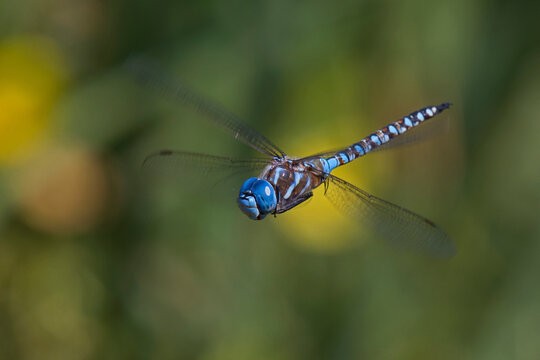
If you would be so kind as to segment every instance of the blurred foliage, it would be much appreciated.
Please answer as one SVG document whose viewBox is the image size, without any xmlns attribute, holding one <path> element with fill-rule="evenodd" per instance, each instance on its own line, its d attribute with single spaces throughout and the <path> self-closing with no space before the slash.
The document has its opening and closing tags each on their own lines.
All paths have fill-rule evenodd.
<svg viewBox="0 0 540 360">
<path fill-rule="evenodd" d="M 540 269 L 540 161 L 538 101 L 540 94 L 539 8 L 536 1 L 325 1 L 189 1 L 9 0 L 0 2 L 0 359 L 536 359 L 540 358 L 540 293 L 535 282 Z M 233 202 L 237 187 L 202 187 L 178 176 L 155 182 L 140 172 L 141 161 L 152 151 L 168 148 L 245 157 L 256 155 L 185 107 L 138 86 L 122 64 L 132 53 L 146 53 L 194 88 L 225 105 L 292 155 L 301 156 L 350 144 L 388 122 L 428 104 L 451 101 L 451 132 L 426 143 L 374 154 L 337 171 L 337 175 L 372 193 L 428 216 L 446 229 L 459 247 L 456 257 L 442 261 L 384 246 L 376 238 L 363 240 L 359 229 L 335 212 L 319 191 L 310 203 L 283 215 L 260 222 L 247 221 Z"/>
</svg>

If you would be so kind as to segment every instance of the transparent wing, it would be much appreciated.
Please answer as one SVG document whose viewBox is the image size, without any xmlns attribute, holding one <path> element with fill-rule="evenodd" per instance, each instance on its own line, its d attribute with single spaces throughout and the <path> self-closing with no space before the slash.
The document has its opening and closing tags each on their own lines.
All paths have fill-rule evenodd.
<svg viewBox="0 0 540 360">
<path fill-rule="evenodd" d="M 454 255 L 456 251 L 454 244 L 445 232 L 431 221 L 408 210 L 372 195 L 337 177 L 330 175 L 328 179 L 330 183 L 326 192 L 326 197 L 331 201 L 333 205 L 354 221 L 379 234 L 385 239 L 401 247 L 417 250 L 441 257 L 449 257 Z"/>
<path fill-rule="evenodd" d="M 392 139 L 388 142 L 376 148 L 370 152 L 377 152 L 398 147 L 419 143 L 437 138 L 448 133 L 450 129 L 450 116 L 442 116 L 438 117 L 432 118 L 420 125 L 409 129 L 408 131 Z M 334 155 L 338 152 L 343 151 L 344 147 L 332 150 L 328 150 L 317 154 L 312 155 L 309 157 L 329 157 Z"/>
<path fill-rule="evenodd" d="M 189 152 L 179 151 L 164 150 L 150 155 L 144 161 L 142 167 L 144 173 L 153 178 L 157 178 L 162 181 L 168 181 L 180 184 L 186 184 L 190 186 L 197 186 L 216 185 L 230 180 L 234 181 L 232 184 L 237 191 L 240 187 L 242 178 L 256 175 L 269 163 L 269 159 L 240 159 Z"/>
<path fill-rule="evenodd" d="M 157 65 L 148 59 L 141 56 L 133 56 L 126 61 L 126 65 L 137 77 L 140 82 L 153 88 L 159 91 L 163 94 L 181 101 L 191 106 L 196 110 L 210 119 L 216 124 L 233 135 L 238 140 L 260 152 L 269 156 L 276 157 L 284 157 L 285 153 L 260 133 L 250 127 L 241 120 L 235 115 L 218 104 L 206 99 L 202 96 L 192 91 L 185 85 L 178 81 L 174 81 L 172 76 L 166 73 Z"/>
<path fill-rule="evenodd" d="M 158 169 L 169 169 L 175 171 L 190 171 L 197 170 L 198 172 L 207 173 L 229 171 L 233 171 L 241 169 L 261 169 L 269 163 L 269 159 L 239 159 L 184 151 L 162 150 L 148 156 L 144 161 L 142 166 L 145 170 L 150 171 Z"/>
</svg>

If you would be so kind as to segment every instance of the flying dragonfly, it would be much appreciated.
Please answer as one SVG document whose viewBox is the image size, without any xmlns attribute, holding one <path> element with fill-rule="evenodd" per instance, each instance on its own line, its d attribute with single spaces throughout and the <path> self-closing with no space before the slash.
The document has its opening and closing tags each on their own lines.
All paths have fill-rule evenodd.
<svg viewBox="0 0 540 360">
<path fill-rule="evenodd" d="M 404 247 L 413 247 L 437 256 L 448 257 L 455 253 L 455 246 L 446 233 L 433 222 L 411 211 L 375 196 L 332 174 L 334 170 L 374 151 L 388 147 L 405 139 L 404 135 L 449 108 L 451 104 L 446 102 L 417 110 L 379 129 L 349 146 L 340 150 L 299 158 L 291 157 L 268 139 L 221 106 L 206 99 L 161 70 L 159 66 L 144 58 L 136 57 L 128 60 L 127 65 L 142 83 L 195 108 L 200 113 L 228 132 L 235 138 L 259 152 L 265 158 L 241 159 L 183 151 L 163 150 L 149 155 L 144 162 L 144 166 L 157 167 L 172 163 L 186 173 L 198 171 L 207 175 L 235 170 L 246 169 L 258 172 L 257 176 L 250 177 L 241 185 L 237 198 L 237 205 L 249 219 L 261 220 L 270 215 L 278 216 L 292 209 L 312 197 L 314 189 L 323 185 L 325 197 L 338 209 L 353 221 L 371 229 L 382 237 Z"/>
</svg>

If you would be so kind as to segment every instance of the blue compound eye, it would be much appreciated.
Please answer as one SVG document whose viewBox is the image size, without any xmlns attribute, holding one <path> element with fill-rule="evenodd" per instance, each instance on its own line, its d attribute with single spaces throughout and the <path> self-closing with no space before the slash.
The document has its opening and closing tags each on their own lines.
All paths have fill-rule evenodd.
<svg viewBox="0 0 540 360">
<path fill-rule="evenodd" d="M 277 204 L 277 200 L 274 188 L 268 181 L 255 178 L 250 178 L 244 182 L 240 190 L 237 201 L 240 208 L 250 219 L 262 219 L 269 213 L 275 210 Z"/>
<path fill-rule="evenodd" d="M 239 195 L 240 196 L 247 193 L 251 192 L 251 188 L 254 182 L 256 182 L 258 179 L 256 177 L 252 177 L 245 181 L 240 190 Z"/>
<path fill-rule="evenodd" d="M 252 195 L 245 195 L 243 196 L 239 196 L 237 200 L 239 206 L 242 212 L 248 216 L 251 219 L 255 220 L 260 219 L 260 213 L 257 206 L 255 199 Z"/>
<path fill-rule="evenodd" d="M 240 190 L 237 202 L 241 211 L 245 214 L 251 219 L 255 220 L 259 219 L 260 212 L 257 205 L 256 201 L 251 189 L 253 183 L 257 181 L 257 178 L 251 178 L 246 180 L 242 186 Z"/>
<path fill-rule="evenodd" d="M 275 210 L 277 204 L 277 200 L 274 188 L 268 181 L 264 180 L 258 180 L 253 183 L 252 187 L 252 191 L 255 197 L 260 212 L 265 215 Z"/>
</svg>

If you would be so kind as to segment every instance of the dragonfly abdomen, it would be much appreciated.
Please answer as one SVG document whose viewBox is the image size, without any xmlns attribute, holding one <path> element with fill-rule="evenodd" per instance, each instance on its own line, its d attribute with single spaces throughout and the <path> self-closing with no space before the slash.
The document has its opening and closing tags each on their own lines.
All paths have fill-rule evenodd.
<svg viewBox="0 0 540 360">
<path fill-rule="evenodd" d="M 329 167 L 329 172 L 336 168 L 364 155 L 382 145 L 390 141 L 394 138 L 404 133 L 410 129 L 417 126 L 448 108 L 451 104 L 447 102 L 436 106 L 429 106 L 416 111 L 376 131 L 358 142 L 353 144 L 345 149 L 326 159 Z"/>
</svg>

